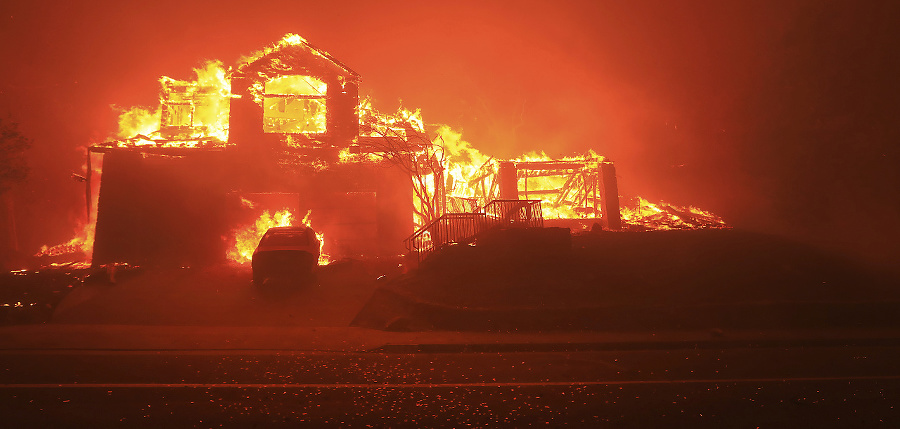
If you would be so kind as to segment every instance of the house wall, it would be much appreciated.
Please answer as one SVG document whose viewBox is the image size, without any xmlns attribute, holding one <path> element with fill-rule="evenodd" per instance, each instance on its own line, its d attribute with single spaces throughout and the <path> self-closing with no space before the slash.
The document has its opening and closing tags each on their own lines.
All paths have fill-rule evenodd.
<svg viewBox="0 0 900 429">
<path fill-rule="evenodd" d="M 340 164 L 316 174 L 279 175 L 272 171 L 265 182 L 240 180 L 245 176 L 231 174 L 237 152 L 202 152 L 180 157 L 146 155 L 129 151 L 113 151 L 105 155 L 99 198 L 93 261 L 95 265 L 118 262 L 155 266 L 195 266 L 223 263 L 235 229 L 248 224 L 240 199 L 242 194 L 285 193 L 296 195 L 296 203 L 289 207 L 271 207 L 272 211 L 288 208 L 295 212 L 295 222 L 299 222 L 307 212 L 311 210 L 311 224 L 317 231 L 325 233 L 326 249 L 333 258 L 387 256 L 403 254 L 403 240 L 413 232 L 411 181 L 399 169 L 373 164 Z"/>
<path fill-rule="evenodd" d="M 225 253 L 221 235 L 228 228 L 226 188 L 221 169 L 221 153 L 202 153 L 187 157 L 143 156 L 137 152 L 122 151 L 109 153 L 104 156 L 103 173 L 99 196 L 93 258 L 94 265 L 116 262 L 127 262 L 140 265 L 194 266 L 218 262 Z"/>
</svg>

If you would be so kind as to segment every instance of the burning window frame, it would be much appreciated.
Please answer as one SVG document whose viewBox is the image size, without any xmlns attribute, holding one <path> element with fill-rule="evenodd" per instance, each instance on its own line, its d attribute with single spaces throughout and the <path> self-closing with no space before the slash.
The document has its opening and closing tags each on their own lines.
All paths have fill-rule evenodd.
<svg viewBox="0 0 900 429">
<path fill-rule="evenodd" d="M 327 130 L 327 100 L 328 84 L 313 76 L 293 75 L 283 75 L 269 79 L 264 85 L 263 104 L 263 132 L 275 134 L 325 134 Z M 279 116 L 276 112 L 284 114 Z"/>
</svg>

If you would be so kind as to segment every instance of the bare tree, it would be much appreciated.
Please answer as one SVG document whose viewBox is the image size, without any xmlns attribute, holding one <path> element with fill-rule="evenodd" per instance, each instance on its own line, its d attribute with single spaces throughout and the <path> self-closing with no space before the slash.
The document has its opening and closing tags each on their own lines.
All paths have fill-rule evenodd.
<svg viewBox="0 0 900 429">
<path fill-rule="evenodd" d="M 5 225 L 5 231 L 0 231 L 0 237 L 7 236 L 0 243 L 0 265 L 5 270 L 9 261 L 7 251 L 18 252 L 19 248 L 17 231 L 12 196 L 7 192 L 16 184 L 24 181 L 28 173 L 28 167 L 25 157 L 25 152 L 33 142 L 18 130 L 18 125 L 8 115 L 6 118 L 0 117 L 0 207 L 2 211 L 0 217 Z"/>
<path fill-rule="evenodd" d="M 381 136 L 373 146 L 375 153 L 405 171 L 410 177 L 416 198 L 419 202 L 419 206 L 414 208 L 415 213 L 424 225 L 439 217 L 444 212 L 444 176 L 443 171 L 444 155 L 442 146 L 430 142 L 424 134 L 417 133 L 409 129 L 407 135 L 398 135 L 391 131 L 378 131 Z M 432 179 L 432 184 L 428 179 L 430 175 Z"/>
<path fill-rule="evenodd" d="M 362 117 L 361 124 L 364 128 L 364 132 L 373 138 L 362 138 L 361 142 L 366 148 L 366 152 L 379 156 L 409 174 L 418 205 L 414 205 L 414 211 L 422 226 L 426 225 L 443 214 L 445 210 L 444 167 L 445 159 L 443 146 L 431 141 L 426 134 L 417 130 L 410 121 L 403 119 L 399 113 L 393 115 L 380 113 L 373 110 L 368 110 Z"/>
</svg>

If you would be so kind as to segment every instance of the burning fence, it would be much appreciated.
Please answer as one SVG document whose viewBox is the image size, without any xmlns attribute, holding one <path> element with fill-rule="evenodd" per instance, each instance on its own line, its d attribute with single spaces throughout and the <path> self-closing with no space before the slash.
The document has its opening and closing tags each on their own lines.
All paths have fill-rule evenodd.
<svg viewBox="0 0 900 429">
<path fill-rule="evenodd" d="M 187 265 L 243 260 L 260 229 L 290 221 L 298 213 L 310 213 L 306 220 L 327 236 L 325 247 L 334 258 L 401 254 L 404 241 L 418 229 L 452 213 L 481 213 L 495 200 L 539 200 L 544 220 L 579 220 L 585 225 L 600 223 L 609 229 L 638 227 L 648 229 L 723 227 L 722 219 L 698 209 L 638 201 L 637 205 L 620 205 L 614 164 L 595 152 L 556 160 L 541 154 L 531 154 L 512 160 L 499 160 L 481 153 L 448 127 L 427 127 L 419 111 L 400 109 L 392 115 L 376 111 L 368 99 L 358 97 L 360 75 L 297 35 L 288 35 L 279 42 L 243 59 L 236 67 L 227 68 L 220 62 L 209 62 L 196 70 L 194 82 L 161 77 L 159 107 L 135 108 L 121 113 L 118 139 L 88 147 L 87 191 L 94 228 L 93 259 L 95 264 L 123 261 Z M 247 220 L 247 202 L 260 195 L 289 195 L 289 204 L 256 205 L 264 211 Z M 91 159 L 103 158 L 103 179 L 98 192 Z"/>
</svg>

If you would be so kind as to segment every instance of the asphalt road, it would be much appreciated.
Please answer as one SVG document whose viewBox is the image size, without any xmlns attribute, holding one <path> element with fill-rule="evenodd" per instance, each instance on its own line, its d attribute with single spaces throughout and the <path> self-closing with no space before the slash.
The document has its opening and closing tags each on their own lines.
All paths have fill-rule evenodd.
<svg viewBox="0 0 900 429">
<path fill-rule="evenodd" d="M 509 350 L 500 352 L 408 353 L 388 348 L 375 352 L 230 351 L 213 350 L 196 351 L 10 350 L 0 353 L 0 411 L 5 427 L 320 427 L 324 426 L 429 427 L 568 425 L 579 427 L 900 427 L 900 346 L 844 346 L 727 348 L 534 352 Z"/>
</svg>

